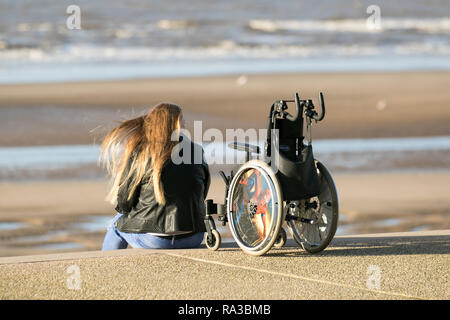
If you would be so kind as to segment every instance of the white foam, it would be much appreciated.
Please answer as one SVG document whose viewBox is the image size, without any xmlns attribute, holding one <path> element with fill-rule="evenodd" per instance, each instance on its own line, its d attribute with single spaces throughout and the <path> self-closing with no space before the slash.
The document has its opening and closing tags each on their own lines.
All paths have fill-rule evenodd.
<svg viewBox="0 0 450 320">
<path fill-rule="evenodd" d="M 164 47 L 160 48 L 148 47 L 121 47 L 86 45 L 74 45 L 57 47 L 52 50 L 36 48 L 25 48 L 5 50 L 0 50 L 0 67 L 7 69 L 10 63 L 58 63 L 111 62 L 140 62 L 163 61 L 201 61 L 207 59 L 278 59 L 312 57 L 322 58 L 332 56 L 360 56 L 390 54 L 402 55 L 425 54 L 445 56 L 450 54 L 450 43 L 438 42 L 411 42 L 382 47 L 368 44 L 336 45 L 318 45 L 314 46 L 292 45 L 282 45 L 274 47 L 266 45 L 251 46 L 239 45 L 232 41 L 228 40 L 219 43 L 215 46 L 203 47 Z M 125 38 L 131 36 L 124 30 L 119 36 Z"/>
<path fill-rule="evenodd" d="M 409 18 L 387 18 L 381 17 L 380 29 L 375 29 L 368 27 L 366 19 L 321 20 L 249 20 L 248 27 L 252 29 L 267 32 L 291 31 L 306 32 L 310 31 L 321 32 L 340 32 L 369 33 L 400 30 L 413 30 L 421 32 L 436 34 L 439 33 L 450 33 L 450 18 L 441 18 L 427 19 L 419 18 L 415 19 Z"/>
<path fill-rule="evenodd" d="M 195 25 L 195 23 L 187 20 L 159 20 L 156 24 L 156 26 L 160 29 L 172 30 L 179 29 L 185 29 L 191 27 Z"/>
</svg>

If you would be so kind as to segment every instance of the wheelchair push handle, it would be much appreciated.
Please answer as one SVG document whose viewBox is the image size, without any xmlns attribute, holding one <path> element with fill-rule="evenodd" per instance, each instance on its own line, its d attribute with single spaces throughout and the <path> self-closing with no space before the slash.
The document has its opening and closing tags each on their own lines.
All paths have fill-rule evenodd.
<svg viewBox="0 0 450 320">
<path fill-rule="evenodd" d="M 317 121 L 323 120 L 325 113 L 325 104 L 323 94 L 321 91 L 319 94 L 320 108 L 321 106 L 320 115 L 315 111 L 315 107 L 312 100 L 300 100 L 298 93 L 295 93 L 295 100 L 280 100 L 275 102 L 272 106 L 270 114 L 272 115 L 272 112 L 277 115 L 293 122 L 297 121 L 301 115 L 302 111 L 308 117 Z M 292 114 L 286 111 L 288 107 L 287 105 L 288 101 L 289 103 L 295 102 L 295 112 Z"/>
<path fill-rule="evenodd" d="M 295 103 L 296 107 L 295 109 L 295 113 L 292 115 L 286 112 L 286 118 L 291 121 L 294 122 L 297 120 L 300 114 L 301 106 L 301 104 L 298 93 L 295 93 Z"/>
<path fill-rule="evenodd" d="M 273 116 L 277 116 L 284 119 L 287 119 L 293 122 L 297 120 L 301 113 L 303 100 L 302 102 L 299 98 L 298 93 L 296 93 L 295 96 L 295 100 L 283 100 L 275 101 L 272 106 L 269 115 L 269 121 L 272 117 Z M 286 111 L 288 108 L 287 103 L 293 103 L 291 102 L 296 102 L 296 106 L 295 113 L 292 115 Z"/>
<path fill-rule="evenodd" d="M 325 104 L 322 91 L 319 94 L 319 98 L 321 109 L 321 111 L 319 115 L 314 109 L 315 108 L 313 104 L 312 100 L 309 100 L 305 101 L 304 106 L 305 106 L 305 110 L 304 112 L 306 116 L 317 121 L 322 121 L 325 115 Z"/>
</svg>

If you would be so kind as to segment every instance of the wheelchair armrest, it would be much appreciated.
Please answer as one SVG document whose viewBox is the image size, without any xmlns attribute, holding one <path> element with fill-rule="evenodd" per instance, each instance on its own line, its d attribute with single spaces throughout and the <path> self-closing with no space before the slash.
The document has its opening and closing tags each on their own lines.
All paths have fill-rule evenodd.
<svg viewBox="0 0 450 320">
<path fill-rule="evenodd" d="M 228 144 L 228 147 L 241 151 L 244 151 L 250 153 L 255 153 L 259 154 L 260 153 L 260 149 L 259 146 L 251 145 L 247 143 L 231 142 L 233 143 Z"/>
</svg>

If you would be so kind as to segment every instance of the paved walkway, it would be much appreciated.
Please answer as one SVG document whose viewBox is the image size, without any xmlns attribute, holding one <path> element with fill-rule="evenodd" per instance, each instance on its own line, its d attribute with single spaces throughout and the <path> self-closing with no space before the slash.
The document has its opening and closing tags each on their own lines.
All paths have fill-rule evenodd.
<svg viewBox="0 0 450 320">
<path fill-rule="evenodd" d="M 273 249 L 261 257 L 254 257 L 244 253 L 232 243 L 227 243 L 218 251 L 212 252 L 204 248 L 185 250 L 123 250 L 104 252 L 96 251 L 59 254 L 0 258 L 0 299 L 249 299 L 450 299 L 450 230 L 428 232 L 348 236 L 336 237 L 325 251 L 316 255 L 310 255 L 298 248 L 291 239 L 283 249 Z"/>
</svg>

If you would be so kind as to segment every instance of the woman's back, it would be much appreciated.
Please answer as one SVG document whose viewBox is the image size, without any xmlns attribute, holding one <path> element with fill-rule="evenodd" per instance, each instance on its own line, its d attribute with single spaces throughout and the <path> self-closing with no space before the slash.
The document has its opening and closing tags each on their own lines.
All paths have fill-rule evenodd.
<svg viewBox="0 0 450 320">
<path fill-rule="evenodd" d="M 208 166 L 204 160 L 199 164 L 195 164 L 192 155 L 190 163 L 174 164 L 171 160 L 164 166 L 161 175 L 166 203 L 162 205 L 157 203 L 152 183 L 149 178 L 144 178 L 134 192 L 131 198 L 127 199 L 132 181 L 125 183 L 118 193 L 118 204 L 116 210 L 124 215 L 118 222 L 117 226 L 120 231 L 127 232 L 139 232 L 169 234 L 185 232 L 206 232 L 203 220 L 205 213 L 204 201 L 210 185 L 210 176 Z M 199 145 L 190 142 L 192 150 L 191 154 L 203 151 Z"/>
</svg>

